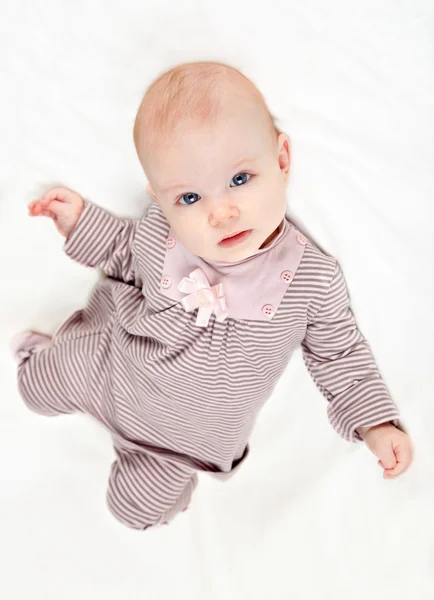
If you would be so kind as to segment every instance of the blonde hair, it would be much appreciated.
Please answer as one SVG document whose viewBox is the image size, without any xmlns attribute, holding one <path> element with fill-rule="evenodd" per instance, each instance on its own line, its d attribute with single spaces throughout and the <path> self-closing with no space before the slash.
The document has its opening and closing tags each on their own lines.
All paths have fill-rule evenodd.
<svg viewBox="0 0 434 600">
<path fill-rule="evenodd" d="M 211 62 L 195 62 L 178 65 L 160 75 L 148 88 L 139 107 L 135 120 L 133 132 L 135 147 L 143 165 L 144 159 L 141 155 L 143 148 L 157 147 L 175 128 L 181 120 L 193 120 L 199 124 L 214 122 L 219 114 L 223 102 L 237 97 L 249 101 L 254 100 L 266 113 L 269 119 L 270 129 L 275 135 L 280 133 L 262 95 L 255 85 L 237 69 L 221 63 Z"/>
</svg>

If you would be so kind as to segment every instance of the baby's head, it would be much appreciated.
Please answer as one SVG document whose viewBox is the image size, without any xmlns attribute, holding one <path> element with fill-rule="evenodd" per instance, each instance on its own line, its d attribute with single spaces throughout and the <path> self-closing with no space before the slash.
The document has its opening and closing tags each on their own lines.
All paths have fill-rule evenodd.
<svg viewBox="0 0 434 600">
<path fill-rule="evenodd" d="M 248 257 L 273 240 L 285 214 L 286 202 L 285 193 L 289 170 L 289 140 L 287 135 L 277 131 L 262 95 L 253 84 L 237 70 L 221 64 L 201 62 L 181 65 L 160 76 L 147 90 L 138 112 L 134 129 L 134 138 L 139 158 L 149 182 L 152 197 L 160 206 L 175 235 L 188 250 L 206 260 L 235 262 Z M 235 239 L 233 244 L 221 243 L 222 238 L 245 231 L 250 232 Z"/>
</svg>

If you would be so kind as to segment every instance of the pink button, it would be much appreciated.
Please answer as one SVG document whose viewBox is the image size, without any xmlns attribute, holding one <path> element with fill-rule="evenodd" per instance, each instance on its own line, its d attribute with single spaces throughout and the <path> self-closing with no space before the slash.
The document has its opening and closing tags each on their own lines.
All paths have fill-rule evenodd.
<svg viewBox="0 0 434 600">
<path fill-rule="evenodd" d="M 300 243 L 302 245 L 306 245 L 307 243 L 307 239 L 302 235 L 298 235 L 296 239 L 297 239 L 298 243 Z"/>
<path fill-rule="evenodd" d="M 280 277 L 283 281 L 287 282 L 291 281 L 293 277 L 293 273 L 291 271 L 287 270 L 286 270 L 282 272 Z"/>
<path fill-rule="evenodd" d="M 170 287 L 172 285 L 172 281 L 170 277 L 168 276 L 163 276 L 161 280 L 161 284 L 162 288 L 166 289 Z"/>
<path fill-rule="evenodd" d="M 173 237 L 169 236 L 166 240 L 166 246 L 168 249 L 172 249 L 176 244 L 176 239 Z"/>
<path fill-rule="evenodd" d="M 262 311 L 264 315 L 270 318 L 272 318 L 274 315 L 275 311 L 273 306 L 269 304 L 267 304 L 262 307 Z"/>
</svg>

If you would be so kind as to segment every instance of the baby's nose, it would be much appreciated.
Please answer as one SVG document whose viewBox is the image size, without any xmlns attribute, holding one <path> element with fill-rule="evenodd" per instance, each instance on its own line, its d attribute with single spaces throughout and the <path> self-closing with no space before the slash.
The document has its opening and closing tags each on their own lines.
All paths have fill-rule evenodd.
<svg viewBox="0 0 434 600">
<path fill-rule="evenodd" d="M 239 217 L 239 210 L 235 205 L 224 202 L 219 202 L 214 205 L 211 209 L 209 215 L 209 221 L 211 226 L 216 226 L 231 219 Z"/>
</svg>

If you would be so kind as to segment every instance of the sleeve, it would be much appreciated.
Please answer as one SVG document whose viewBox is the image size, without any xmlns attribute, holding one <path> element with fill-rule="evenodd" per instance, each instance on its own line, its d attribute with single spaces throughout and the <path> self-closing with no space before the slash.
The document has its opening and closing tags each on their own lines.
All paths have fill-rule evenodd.
<svg viewBox="0 0 434 600">
<path fill-rule="evenodd" d="M 306 336 L 302 343 L 302 350 L 305 363 L 317 386 L 328 401 L 328 417 L 332 426 L 345 439 L 353 442 L 362 440 L 356 428 L 373 426 L 388 422 L 398 426 L 399 413 L 380 374 L 368 344 L 358 329 L 352 312 L 345 282 L 338 264 L 323 303 L 314 316 L 308 321 Z"/>
<path fill-rule="evenodd" d="M 85 266 L 101 268 L 105 274 L 111 277 L 140 287 L 140 280 L 135 268 L 135 259 L 133 250 L 134 238 L 142 220 L 118 219 L 105 210 L 87 201 L 77 224 L 65 243 L 64 250 L 69 257 Z"/>
</svg>

